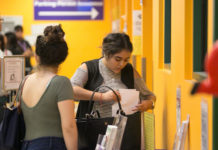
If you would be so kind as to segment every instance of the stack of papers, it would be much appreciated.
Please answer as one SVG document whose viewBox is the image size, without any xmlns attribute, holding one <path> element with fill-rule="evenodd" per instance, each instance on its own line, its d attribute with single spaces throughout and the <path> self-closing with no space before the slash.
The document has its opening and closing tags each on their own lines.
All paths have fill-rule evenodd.
<svg viewBox="0 0 218 150">
<path fill-rule="evenodd" d="M 127 114 L 125 115 L 129 115 L 134 113 L 137 112 L 132 110 L 137 106 L 135 105 L 138 105 L 140 101 L 139 96 L 139 91 L 136 91 L 136 89 L 119 89 L 119 92 L 121 96 L 121 104 L 123 111 Z M 117 112 L 117 111 L 119 108 L 118 104 L 117 102 L 112 105 L 112 116 L 115 116 Z"/>
</svg>

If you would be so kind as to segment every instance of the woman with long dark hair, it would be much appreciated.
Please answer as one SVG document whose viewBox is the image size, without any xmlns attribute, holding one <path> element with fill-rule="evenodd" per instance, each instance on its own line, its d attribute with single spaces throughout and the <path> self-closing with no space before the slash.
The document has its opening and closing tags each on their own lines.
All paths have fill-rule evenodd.
<svg viewBox="0 0 218 150">
<path fill-rule="evenodd" d="M 4 37 L 1 33 L 0 35 L 0 57 L 7 56 L 11 56 L 12 54 L 12 52 L 10 50 L 6 49 L 5 38 L 7 37 Z"/>
<path fill-rule="evenodd" d="M 5 48 L 11 51 L 13 55 L 22 55 L 22 52 L 20 48 L 18 47 L 16 35 L 12 32 L 6 32 L 5 35 Z"/>
</svg>

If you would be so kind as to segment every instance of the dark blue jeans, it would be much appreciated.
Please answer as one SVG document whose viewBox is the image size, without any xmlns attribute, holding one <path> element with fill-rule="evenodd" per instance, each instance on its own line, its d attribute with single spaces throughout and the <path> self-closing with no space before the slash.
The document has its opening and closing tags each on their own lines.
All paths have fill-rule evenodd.
<svg viewBox="0 0 218 150">
<path fill-rule="evenodd" d="M 64 139 L 59 137 L 41 137 L 43 138 L 39 138 L 32 140 L 28 141 L 24 141 L 22 145 L 22 149 L 20 150 L 67 150 L 65 144 Z"/>
</svg>

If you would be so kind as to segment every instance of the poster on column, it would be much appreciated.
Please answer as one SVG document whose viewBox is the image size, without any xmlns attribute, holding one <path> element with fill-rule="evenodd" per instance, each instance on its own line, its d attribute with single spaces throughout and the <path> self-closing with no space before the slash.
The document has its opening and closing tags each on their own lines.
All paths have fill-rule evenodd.
<svg viewBox="0 0 218 150">
<path fill-rule="evenodd" d="M 142 14 L 141 10 L 133 10 L 133 33 L 132 31 L 133 39 L 133 46 L 134 48 L 133 55 L 141 55 L 142 53 L 142 40 L 141 42 L 142 38 Z"/>
<path fill-rule="evenodd" d="M 117 3 L 114 2 L 116 1 L 112 1 L 111 4 L 112 5 L 111 12 L 112 26 L 112 32 L 114 32 L 115 33 L 120 31 L 120 8 L 117 4 Z"/>
<path fill-rule="evenodd" d="M 2 86 L 4 91 L 15 90 L 17 90 L 18 89 L 21 82 L 24 76 L 25 64 L 25 58 L 22 56 L 5 56 L 1 62 L 1 80 Z"/>
<path fill-rule="evenodd" d="M 179 85 L 176 90 L 176 117 L 177 131 L 178 131 L 181 125 L 181 88 Z"/>
<path fill-rule="evenodd" d="M 203 98 L 202 97 L 201 106 L 201 150 L 208 150 L 208 106 L 207 101 Z"/>
<path fill-rule="evenodd" d="M 104 1 L 102 0 L 34 0 L 34 19 L 37 20 L 103 20 L 103 16 L 104 10 L 103 12 L 104 6 Z"/>
<path fill-rule="evenodd" d="M 119 32 L 120 28 L 120 20 L 118 19 L 113 21 L 112 22 L 112 32 L 116 33 Z"/>
</svg>

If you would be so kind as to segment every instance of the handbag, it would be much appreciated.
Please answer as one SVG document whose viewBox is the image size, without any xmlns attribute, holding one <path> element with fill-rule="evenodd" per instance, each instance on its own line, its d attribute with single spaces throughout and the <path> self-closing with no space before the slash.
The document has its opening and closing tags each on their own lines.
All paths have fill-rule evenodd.
<svg viewBox="0 0 218 150">
<path fill-rule="evenodd" d="M 24 138 L 25 134 L 25 125 L 23 115 L 20 107 L 21 107 L 19 103 L 18 105 L 13 107 L 14 108 L 8 107 L 4 107 L 4 114 L 2 122 L 0 124 L 0 149 L 7 150 L 20 150 L 22 145 L 22 142 Z M 20 85 L 19 88 L 18 92 L 15 99 L 19 98 L 18 99 L 18 102 L 21 103 L 21 97 L 23 89 L 23 86 L 27 78 L 27 76 Z M 19 97 L 18 97 L 18 93 L 19 93 Z"/>
<path fill-rule="evenodd" d="M 99 113 L 98 111 L 94 112 L 97 114 L 98 118 L 93 118 L 93 113 L 87 114 L 86 113 L 86 118 L 77 118 L 78 138 L 78 146 L 79 150 L 94 150 L 96 146 L 96 145 L 99 133 L 100 134 L 104 135 L 106 131 L 107 127 L 107 125 L 112 125 L 115 117 L 111 117 L 101 118 Z M 122 109 L 119 98 L 115 91 L 111 88 L 107 86 L 101 86 L 97 88 L 96 88 L 93 93 L 90 99 L 89 104 L 88 111 L 86 112 L 92 112 L 91 110 L 91 106 L 95 92 L 99 90 L 100 88 L 104 87 L 108 88 L 113 91 L 114 94 L 116 95 L 119 108 L 117 111 L 117 114 L 123 115 L 128 117 L 123 137 L 121 146 L 121 150 L 140 150 L 141 146 L 141 113 L 139 112 L 129 115 L 125 115 L 125 114 Z"/>
<path fill-rule="evenodd" d="M 90 114 L 86 114 L 86 118 L 77 118 L 78 137 L 78 149 L 81 150 L 94 150 L 96 146 L 99 133 L 100 134 L 105 134 L 107 127 L 107 125 L 112 125 L 114 120 L 114 117 L 111 117 L 101 118 L 99 112 L 97 111 L 93 113 L 91 110 L 91 103 L 92 103 L 95 92 L 99 90 L 100 88 L 104 87 L 108 88 L 113 91 L 117 98 L 119 106 L 119 110 L 116 112 L 124 115 L 121 105 L 119 101 L 119 98 L 115 91 L 111 88 L 107 86 L 101 86 L 97 88 L 96 88 L 93 93 L 89 101 L 89 105 L 88 110 L 87 112 L 91 112 Z M 94 118 L 95 113 L 97 114 L 98 118 Z"/>
</svg>

